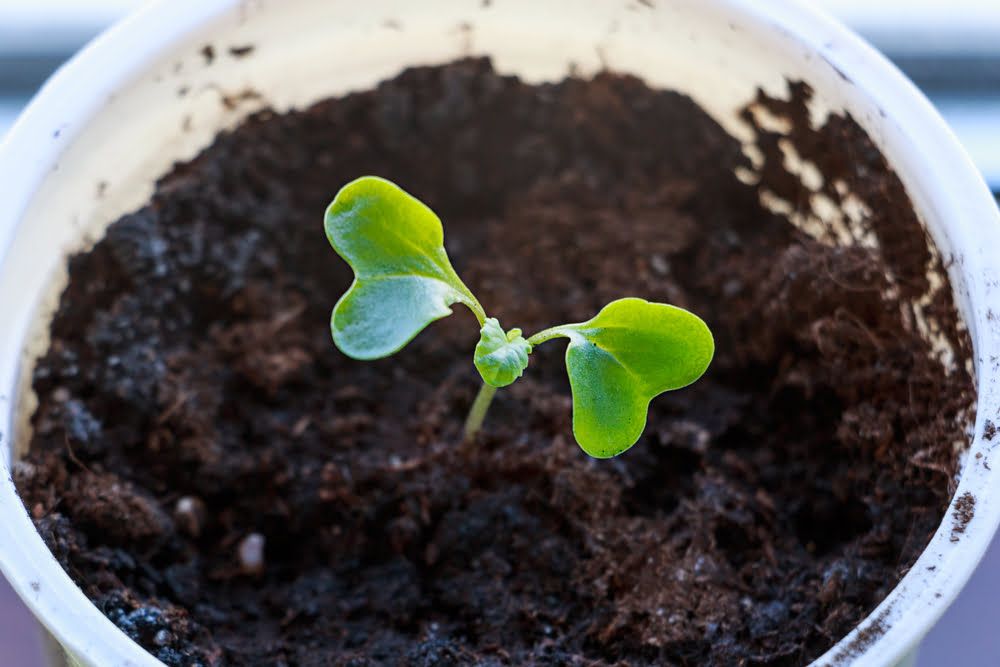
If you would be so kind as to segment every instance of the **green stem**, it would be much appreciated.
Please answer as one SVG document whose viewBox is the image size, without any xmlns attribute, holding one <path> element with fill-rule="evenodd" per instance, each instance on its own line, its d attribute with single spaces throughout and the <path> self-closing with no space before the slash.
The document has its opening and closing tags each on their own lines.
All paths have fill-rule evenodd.
<svg viewBox="0 0 1000 667">
<path fill-rule="evenodd" d="M 483 423 L 487 411 L 498 388 L 484 383 L 480 389 L 471 407 L 465 422 L 464 431 L 464 436 L 466 441 L 472 441 L 480 429 Z"/>
<path fill-rule="evenodd" d="M 487 317 L 483 308 L 476 298 L 470 294 L 462 295 L 460 302 L 467 306 L 474 314 L 479 323 L 480 327 L 483 325 Z"/>
<path fill-rule="evenodd" d="M 561 326 L 552 327 L 539 332 L 529 337 L 527 340 L 532 346 L 537 345 L 558 337 L 567 336 L 565 329 L 567 325 L 559 325 Z"/>
</svg>

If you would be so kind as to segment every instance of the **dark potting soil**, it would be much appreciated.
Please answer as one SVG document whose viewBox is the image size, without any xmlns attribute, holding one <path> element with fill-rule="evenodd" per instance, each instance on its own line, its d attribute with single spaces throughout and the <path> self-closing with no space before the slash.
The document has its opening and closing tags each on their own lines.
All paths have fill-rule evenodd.
<svg viewBox="0 0 1000 667">
<path fill-rule="evenodd" d="M 765 112 L 788 119 L 794 146 L 826 176 L 816 193 L 785 173 L 780 137 L 757 127 L 767 189 L 804 215 L 820 196 L 853 213 L 861 241 L 838 246 L 824 238 L 833 228 L 806 233 L 760 205 L 761 188 L 736 179 L 735 168 L 753 169 L 737 143 L 689 99 L 616 74 L 535 87 L 495 73 L 487 60 L 468 60 L 442 67 L 412 69 L 374 89 L 285 114 L 260 112 L 162 179 L 150 204 L 115 223 L 92 250 L 70 258 L 70 281 L 51 327 L 52 345 L 35 370 L 36 412 L 31 453 L 15 472 L 26 506 L 59 562 L 110 619 L 168 665 L 799 665 L 821 654 L 858 623 L 907 571 L 945 514 L 973 391 L 947 285 L 934 286 L 926 271 L 941 271 L 900 183 L 852 119 L 833 114 L 818 128 L 809 127 L 806 86 L 790 86 L 789 102 L 762 97 L 745 114 L 751 124 Z M 364 364 L 339 355 L 329 338 L 328 313 L 352 277 L 324 240 L 321 212 L 342 184 L 366 172 L 391 178 L 432 206 L 444 220 L 448 250 L 458 271 L 492 314 L 527 331 L 589 317 L 610 300 L 627 294 L 678 304 L 703 315 L 717 336 L 717 358 L 700 383 L 654 400 L 644 438 L 617 460 L 593 461 L 571 439 L 569 391 L 559 344 L 539 347 L 524 378 L 499 394 L 476 447 L 459 448 L 462 419 L 480 382 L 470 359 L 478 336 L 473 315 L 459 308 L 392 359 Z M 953 350 L 952 371 L 918 331 L 930 328 Z"/>
</svg>

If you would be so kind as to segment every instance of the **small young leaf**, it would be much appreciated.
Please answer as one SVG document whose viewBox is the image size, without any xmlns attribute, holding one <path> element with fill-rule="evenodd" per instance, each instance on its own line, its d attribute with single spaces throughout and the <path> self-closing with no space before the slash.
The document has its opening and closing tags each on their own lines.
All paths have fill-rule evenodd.
<svg viewBox="0 0 1000 667">
<path fill-rule="evenodd" d="M 387 180 L 375 177 L 362 177 L 344 186 L 326 210 L 324 226 L 329 242 L 355 273 L 354 283 L 336 304 L 331 319 L 331 328 L 335 342 L 342 352 L 355 359 L 374 359 L 391 355 L 403 347 L 430 323 L 451 314 L 451 305 L 459 302 L 468 306 L 482 323 L 485 317 L 482 307 L 454 271 L 443 245 L 443 229 L 439 218 L 424 204 Z"/>
<path fill-rule="evenodd" d="M 510 385 L 521 376 L 528 363 L 528 356 L 531 352 L 533 346 L 523 338 L 521 330 L 516 328 L 505 333 L 496 318 L 487 318 L 481 329 L 481 338 L 475 349 L 474 362 L 483 379 L 487 384 L 498 388 Z"/>
<path fill-rule="evenodd" d="M 578 443 L 590 455 L 597 458 L 608 458 L 618 455 L 635 444 L 645 427 L 649 402 L 659 394 L 691 384 L 705 372 L 714 354 L 714 338 L 705 323 L 692 313 L 676 307 L 635 298 L 626 298 L 609 303 L 590 321 L 556 327 L 531 338 L 536 343 L 559 335 L 571 339 L 565 356 L 573 397 L 573 430 Z"/>
</svg>

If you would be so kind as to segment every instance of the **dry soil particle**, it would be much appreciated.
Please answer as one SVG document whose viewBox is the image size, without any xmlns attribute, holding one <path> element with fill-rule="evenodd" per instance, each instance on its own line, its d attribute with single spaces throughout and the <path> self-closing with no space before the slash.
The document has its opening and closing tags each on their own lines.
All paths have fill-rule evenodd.
<svg viewBox="0 0 1000 667">
<path fill-rule="evenodd" d="M 249 43 L 248 45 L 232 46 L 228 49 L 229 54 L 235 58 L 244 58 L 250 55 L 255 51 L 256 47 Z"/>
<path fill-rule="evenodd" d="M 613 74 L 534 87 L 495 73 L 487 61 L 469 60 L 442 67 L 412 69 L 374 89 L 282 115 L 260 112 L 162 180 L 150 204 L 118 221 L 91 251 L 70 258 L 70 280 L 51 328 L 53 344 L 33 374 L 39 401 L 31 454 L 16 476 L 26 504 L 55 556 L 109 618 L 169 665 L 799 665 L 827 650 L 874 607 L 915 560 L 946 511 L 955 465 L 951 442 L 961 437 L 973 387 L 961 364 L 947 374 L 915 327 L 910 297 L 926 291 L 926 268 L 938 268 L 897 178 L 852 119 L 833 115 L 823 127 L 796 130 L 825 171 L 861 198 L 878 244 L 830 245 L 762 208 L 758 189 L 734 178 L 736 167 L 750 168 L 738 144 L 686 97 Z M 340 185 L 365 172 L 392 178 L 436 208 L 445 222 L 448 249 L 461 276 L 501 322 L 531 331 L 556 322 L 585 320 L 611 299 L 628 294 L 675 303 L 703 315 L 716 333 L 718 356 L 701 383 L 655 400 L 643 440 L 618 460 L 591 461 L 571 441 L 568 387 L 558 346 L 539 348 L 524 379 L 499 394 L 478 447 L 460 452 L 461 423 L 479 382 L 470 357 L 477 338 L 474 319 L 465 311 L 436 323 L 393 360 L 357 363 L 338 354 L 329 339 L 328 313 L 352 277 L 323 239 L 320 214 Z M 945 288 L 927 306 L 955 350 L 965 350 Z M 804 119 L 806 89 L 798 87 L 791 102 L 761 98 L 775 113 Z M 760 131 L 771 176 L 781 176 L 769 135 Z"/>
<path fill-rule="evenodd" d="M 839 667 L 850 664 L 853 660 L 861 655 L 871 646 L 882 637 L 889 628 L 887 620 L 892 610 L 890 606 L 880 612 L 874 617 L 866 622 L 867 624 L 861 628 L 851 642 L 836 652 L 829 667 Z"/>
<path fill-rule="evenodd" d="M 976 500 L 974 496 L 969 492 L 965 492 L 960 497 L 955 500 L 952 513 L 953 521 L 950 538 L 952 542 L 958 542 L 962 534 L 964 534 L 968 525 L 974 517 Z"/>
</svg>

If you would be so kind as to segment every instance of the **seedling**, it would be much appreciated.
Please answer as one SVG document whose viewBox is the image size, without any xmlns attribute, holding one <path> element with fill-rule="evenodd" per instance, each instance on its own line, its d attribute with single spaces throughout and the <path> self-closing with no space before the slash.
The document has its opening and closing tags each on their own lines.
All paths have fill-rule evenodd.
<svg viewBox="0 0 1000 667">
<path fill-rule="evenodd" d="M 474 363 L 484 382 L 468 414 L 464 435 L 470 441 L 479 430 L 496 391 L 520 378 L 535 347 L 556 338 L 569 339 L 565 358 L 573 400 L 573 432 L 583 451 L 596 458 L 614 457 L 634 445 L 645 427 L 649 402 L 659 394 L 689 385 L 705 373 L 714 353 L 713 336 L 702 319 L 679 307 L 628 297 L 611 302 L 587 322 L 557 325 L 525 338 L 519 328 L 504 331 L 497 319 L 491 317 L 453 269 L 444 247 L 442 222 L 427 206 L 391 182 L 377 177 L 362 177 L 343 187 L 325 212 L 325 230 L 332 247 L 354 270 L 355 281 L 334 307 L 330 326 L 335 344 L 347 356 L 364 361 L 387 357 L 400 350 L 429 324 L 452 313 L 451 305 L 461 303 L 472 311 L 480 324 L 480 339 L 474 351 Z"/>
</svg>

